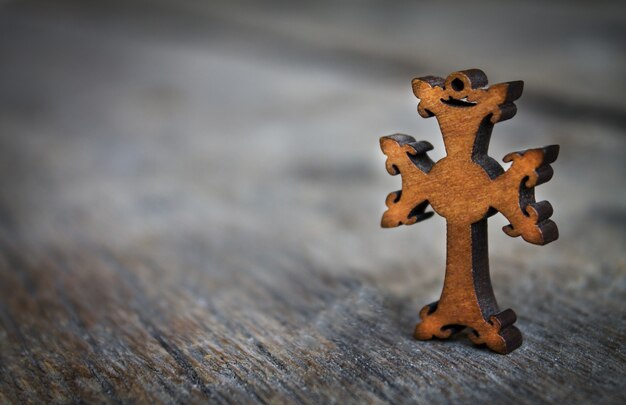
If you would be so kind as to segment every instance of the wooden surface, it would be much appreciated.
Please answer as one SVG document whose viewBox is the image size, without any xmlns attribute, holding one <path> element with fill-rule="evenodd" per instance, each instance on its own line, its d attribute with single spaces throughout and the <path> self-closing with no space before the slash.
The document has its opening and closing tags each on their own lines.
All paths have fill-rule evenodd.
<svg viewBox="0 0 626 405">
<path fill-rule="evenodd" d="M 509 353 L 522 345 L 522 335 L 514 325 L 517 317 L 512 309 L 500 311 L 492 288 L 489 267 L 487 218 L 499 212 L 511 223 L 502 228 L 511 237 L 519 236 L 531 243 L 543 245 L 558 239 L 558 228 L 550 218 L 554 211 L 549 201 L 535 201 L 535 187 L 550 180 L 553 174 L 551 166 L 558 156 L 559 146 L 555 145 L 507 154 L 503 160 L 512 163 L 507 172 L 487 153 L 495 124 L 512 118 L 517 112 L 515 102 L 522 94 L 523 82 L 517 81 L 488 85 L 487 75 L 477 68 L 450 73 L 446 78 L 431 75 L 412 79 L 413 92 L 419 100 L 417 111 L 424 118 L 436 117 L 445 147 L 445 157 L 435 163 L 427 154 L 434 147 L 426 141 L 416 142 L 412 136 L 400 134 L 380 137 L 381 149 L 387 157 L 385 165 L 390 175 L 401 175 L 403 189 L 389 194 L 386 200 L 387 209 L 382 216 L 381 225 L 388 228 L 412 224 L 429 218 L 435 212 L 446 219 L 446 266 L 443 290 L 440 299 L 423 307 L 414 334 L 419 340 L 446 339 L 466 328 L 471 340 L 501 354 Z M 425 211 L 430 206 L 434 211 Z"/>
<path fill-rule="evenodd" d="M 625 403 L 626 267 L 625 106 L 624 14 L 619 3 L 526 3 L 514 9 L 499 2 L 385 6 L 359 2 L 338 7 L 324 2 L 237 5 L 196 2 L 60 2 L 4 1 L 0 8 L 0 403 L 479 403 Z M 410 133 L 443 149 L 435 121 L 419 118 L 409 80 L 416 76 L 474 66 L 489 72 L 492 83 L 521 78 L 526 83 L 517 118 L 497 125 L 489 153 L 497 158 L 532 145 L 562 144 L 553 180 L 536 195 L 557 207 L 552 219 L 559 224 L 560 239 L 543 249 L 511 239 L 499 230 L 507 221 L 493 216 L 489 235 L 493 284 L 500 306 L 515 308 L 526 343 L 507 357 L 475 348 L 466 339 L 420 342 L 411 337 L 420 306 L 439 298 L 445 258 L 445 225 L 441 217 L 390 232 L 378 226 L 385 207 L 380 197 L 401 185 L 385 173 L 377 138 L 393 132 Z"/>
</svg>

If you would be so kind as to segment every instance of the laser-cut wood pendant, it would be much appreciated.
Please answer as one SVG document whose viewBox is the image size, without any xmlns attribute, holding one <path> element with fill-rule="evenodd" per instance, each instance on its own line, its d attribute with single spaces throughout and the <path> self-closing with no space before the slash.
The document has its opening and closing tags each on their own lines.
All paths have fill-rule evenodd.
<svg viewBox="0 0 626 405">
<path fill-rule="evenodd" d="M 499 211 L 511 222 L 502 229 L 511 237 L 520 236 L 529 243 L 544 245 L 558 238 L 557 226 L 549 218 L 554 210 L 548 201 L 535 202 L 534 187 L 551 179 L 553 172 L 549 164 L 557 158 L 560 146 L 556 145 L 507 154 L 502 160 L 513 163 L 506 172 L 487 152 L 493 125 L 513 117 L 516 112 L 514 101 L 520 97 L 523 89 L 522 80 L 487 86 L 487 77 L 481 70 L 471 69 L 450 74 L 446 79 L 430 76 L 414 79 L 412 83 L 414 93 L 419 100 L 418 112 L 423 118 L 437 117 L 444 141 L 447 156 L 435 163 L 426 154 L 434 148 L 426 141 L 417 142 L 411 136 L 398 134 L 380 138 L 381 148 L 387 157 L 386 168 L 391 175 L 402 175 L 402 190 L 389 194 L 386 201 L 387 209 L 382 218 L 382 227 L 409 225 L 431 217 L 434 213 L 425 211 L 428 204 L 447 221 L 447 253 L 445 281 L 440 300 L 424 307 L 420 312 L 421 321 L 415 328 L 416 339 L 447 338 L 466 327 L 472 329 L 468 336 L 475 344 L 484 344 L 497 353 L 508 353 L 522 345 L 522 335 L 514 325 L 517 317 L 512 309 L 499 312 L 490 281 L 488 261 L 487 232 L 487 218 Z"/>
</svg>

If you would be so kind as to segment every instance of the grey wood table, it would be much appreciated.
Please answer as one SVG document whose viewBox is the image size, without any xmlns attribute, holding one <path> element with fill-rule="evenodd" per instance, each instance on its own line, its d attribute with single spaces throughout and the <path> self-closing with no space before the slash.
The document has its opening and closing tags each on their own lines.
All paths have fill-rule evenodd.
<svg viewBox="0 0 626 405">
<path fill-rule="evenodd" d="M 625 403 L 626 193 L 625 13 L 620 3 L 508 5 L 494 2 L 433 5 L 353 3 L 243 4 L 196 2 L 64 2 L 0 1 L 0 380 L 1 403 Z M 409 79 L 426 74 L 444 75 L 468 67 L 481 67 L 493 81 L 526 80 L 517 117 L 495 127 L 490 152 L 498 161 L 510 151 L 556 143 L 562 146 L 554 180 L 538 189 L 538 198 L 552 201 L 561 236 L 554 244 L 539 248 L 508 237 L 498 229 L 507 223 L 502 217 L 491 218 L 490 245 L 493 284 L 502 308 L 515 308 L 526 343 L 507 357 L 474 347 L 463 336 L 447 341 L 418 342 L 411 335 L 420 306 L 437 299 L 444 279 L 445 222 L 439 217 L 414 226 L 385 230 L 378 227 L 387 193 L 400 188 L 399 179 L 387 176 L 377 138 L 399 131 L 433 142 L 437 158 L 444 150 L 435 121 L 419 118 Z"/>
</svg>

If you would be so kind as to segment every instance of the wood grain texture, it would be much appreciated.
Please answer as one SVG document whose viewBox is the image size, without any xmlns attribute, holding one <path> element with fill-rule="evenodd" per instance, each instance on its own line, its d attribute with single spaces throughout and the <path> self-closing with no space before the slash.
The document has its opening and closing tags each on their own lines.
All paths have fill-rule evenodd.
<svg viewBox="0 0 626 405">
<path fill-rule="evenodd" d="M 537 3 L 514 9 L 504 3 L 406 4 L 393 7 L 347 3 L 282 4 L 268 9 L 259 3 L 171 2 L 22 1 L 2 2 L 0 24 L 0 403 L 484 403 L 623 403 L 625 370 L 626 235 L 625 138 L 622 72 L 626 66 L 621 54 L 625 16 L 613 7 Z M 380 229 L 379 220 L 385 208 L 380 196 L 400 187 L 400 179 L 385 174 L 377 137 L 396 131 L 417 134 L 434 146 L 433 160 L 444 149 L 434 120 L 419 119 L 406 78 L 418 72 L 451 71 L 461 63 L 485 68 L 494 84 L 512 77 L 541 85 L 527 86 L 516 118 L 499 124 L 489 152 L 501 157 L 523 145 L 562 144 L 550 187 L 539 187 L 537 197 L 557 206 L 552 219 L 559 224 L 559 239 L 544 249 L 511 238 L 499 230 L 509 222 L 497 215 L 489 219 L 490 269 L 499 304 L 518 313 L 517 325 L 524 333 L 524 346 L 504 357 L 475 347 L 466 338 L 421 342 L 411 336 L 419 308 L 440 296 L 445 264 L 445 222 L 438 216 L 419 224 L 419 228 Z M 466 23 L 488 19 L 490 25 Z"/>
<path fill-rule="evenodd" d="M 420 312 L 421 321 L 416 327 L 414 335 L 419 340 L 445 339 L 467 328 L 471 329 L 468 335 L 475 344 L 484 344 L 493 351 L 507 355 L 522 344 L 521 332 L 515 327 L 516 313 L 510 309 L 500 312 L 494 295 L 489 273 L 487 218 L 499 211 L 511 222 L 502 229 L 510 236 L 522 236 L 528 242 L 541 245 L 557 240 L 558 231 L 554 222 L 549 219 L 554 210 L 548 201 L 535 202 L 534 187 L 552 178 L 553 171 L 550 165 L 558 156 L 558 145 L 508 154 L 503 161 L 513 163 L 507 172 L 487 153 L 494 124 L 514 117 L 517 110 L 513 102 L 521 96 L 523 85 L 521 81 L 497 84 L 487 88 L 487 76 L 478 68 L 451 73 L 447 78 L 430 76 L 413 79 L 413 92 L 420 101 L 417 109 L 422 118 L 436 117 L 441 130 L 447 156 L 435 163 L 426 154 L 433 146 L 426 141 L 418 142 L 408 135 L 393 135 L 380 138 L 381 149 L 387 157 L 386 167 L 390 175 L 402 175 L 402 190 L 389 194 L 386 200 L 387 208 L 380 223 L 386 228 L 412 224 L 432 216 L 432 212 L 424 212 L 429 205 L 447 221 L 447 246 L 445 282 L 440 299 L 424 307 Z"/>
</svg>

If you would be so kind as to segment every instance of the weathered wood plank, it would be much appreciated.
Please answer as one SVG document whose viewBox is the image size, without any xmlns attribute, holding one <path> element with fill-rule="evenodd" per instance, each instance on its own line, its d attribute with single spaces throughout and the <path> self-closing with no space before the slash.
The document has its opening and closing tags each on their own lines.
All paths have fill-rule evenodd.
<svg viewBox="0 0 626 405">
<path fill-rule="evenodd" d="M 269 9 L 187 2 L 93 4 L 29 2 L 7 2 L 0 13 L 0 403 L 382 403 L 519 402 L 624 403 L 626 265 L 624 133 L 624 61 L 613 49 L 623 45 L 623 16 L 611 6 L 546 6 L 511 9 L 517 21 L 450 31 L 432 27 L 446 17 L 455 22 L 479 18 L 481 8 L 461 3 L 418 10 L 409 5 L 338 8 L 317 2 L 298 10 L 284 4 Z M 465 340 L 419 342 L 410 337 L 422 303 L 437 299 L 443 278 L 445 234 L 442 219 L 391 231 L 378 228 L 386 193 L 400 184 L 386 175 L 377 138 L 395 130 L 421 136 L 442 150 L 436 125 L 417 116 L 410 86 L 412 76 L 448 71 L 475 65 L 488 70 L 494 82 L 515 77 L 527 81 L 517 117 L 493 131 L 491 154 L 499 160 L 509 151 L 552 142 L 563 145 L 553 181 L 537 197 L 553 202 L 561 239 L 545 248 L 524 246 L 498 230 L 506 221 L 494 216 L 490 234 L 493 282 L 501 307 L 515 307 L 526 343 L 506 357 L 473 347 Z M 515 39 L 506 55 L 492 53 L 514 27 Z M 568 86 L 587 77 L 589 86 Z M 594 103 L 603 108 L 579 115 Z M 422 37 L 429 28 L 438 36 Z"/>
</svg>

